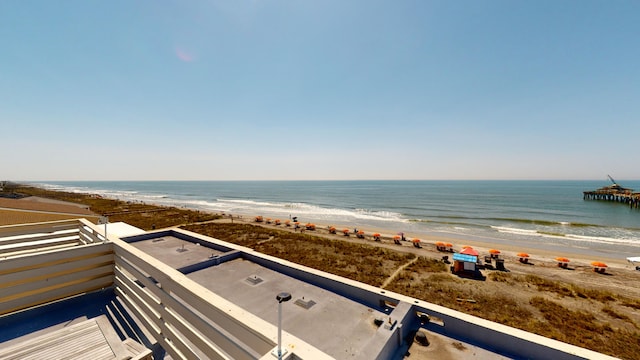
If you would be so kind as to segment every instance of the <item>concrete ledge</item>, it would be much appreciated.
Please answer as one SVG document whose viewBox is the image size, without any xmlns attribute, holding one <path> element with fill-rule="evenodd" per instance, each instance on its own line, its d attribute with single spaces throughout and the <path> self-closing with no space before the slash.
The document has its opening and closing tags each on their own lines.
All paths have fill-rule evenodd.
<svg viewBox="0 0 640 360">
<path fill-rule="evenodd" d="M 201 262 L 185 266 L 177 269 L 180 272 L 186 275 L 187 274 L 204 269 L 209 267 L 218 265 L 227 261 L 233 260 L 242 256 L 242 252 L 236 250 L 227 252 L 221 255 L 215 255 L 209 259 Z"/>
</svg>

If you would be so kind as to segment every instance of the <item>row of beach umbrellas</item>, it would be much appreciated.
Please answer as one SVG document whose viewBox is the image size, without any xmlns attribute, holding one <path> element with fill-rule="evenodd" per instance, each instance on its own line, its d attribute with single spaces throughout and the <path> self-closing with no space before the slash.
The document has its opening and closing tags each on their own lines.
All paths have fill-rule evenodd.
<svg viewBox="0 0 640 360">
<path fill-rule="evenodd" d="M 479 256 L 479 252 L 468 245 L 463 245 L 460 253 L 463 254 L 475 256 Z M 591 264 L 596 272 L 603 272 L 608 266 L 606 263 L 598 261 L 593 261 Z M 453 244 L 440 241 L 434 243 L 439 250 L 450 250 L 453 246 Z M 563 257 L 555 257 L 559 267 L 567 268 L 570 259 Z M 527 263 L 530 256 L 528 253 L 521 252 L 516 254 L 520 262 Z M 489 254 L 494 257 L 500 256 L 501 251 L 497 249 L 489 249 Z M 316 230 L 316 225 L 312 223 L 308 223 L 304 226 L 309 230 Z M 396 242 L 404 238 L 404 233 L 399 233 L 393 237 Z M 378 233 L 374 233 L 371 235 L 374 239 L 379 240 L 382 234 Z M 412 241 L 415 245 L 419 245 L 422 241 L 418 238 L 413 238 Z M 262 216 L 255 216 L 255 222 L 261 222 L 265 220 Z M 335 234 L 336 232 L 336 228 L 332 226 L 329 227 L 329 232 Z M 356 233 L 363 238 L 365 232 L 361 230 Z M 274 220 L 275 225 L 279 225 L 282 223 L 278 218 Z M 346 228 L 341 231 L 346 235 L 347 235 L 351 232 Z M 290 220 L 286 220 L 285 225 L 290 227 Z M 267 217 L 266 222 L 271 224 L 271 219 Z M 298 226 L 299 222 L 295 221 L 294 225 Z"/>
<path fill-rule="evenodd" d="M 479 252 L 471 246 L 467 245 L 462 245 L 462 250 L 458 253 L 475 256 L 479 256 Z M 598 261 L 592 261 L 591 264 L 596 272 L 604 272 L 608 266 L 606 263 Z M 558 262 L 558 266 L 565 268 L 569 265 L 570 259 L 563 257 L 557 257 L 554 259 Z M 520 252 L 515 255 L 519 258 L 519 262 L 527 263 L 530 256 L 528 253 Z M 497 249 L 489 249 L 488 252 L 492 257 L 496 257 L 500 255 L 501 251 Z M 441 247 L 450 246 L 452 245 L 447 243 L 441 242 L 435 242 L 436 246 L 440 248 Z"/>
<path fill-rule="evenodd" d="M 592 261 L 591 264 L 596 272 L 603 272 L 608 266 L 606 263 L 598 261 Z M 459 252 L 462 254 L 473 255 L 477 256 L 479 255 L 477 251 L 473 250 L 471 246 L 466 245 L 462 247 L 462 251 Z M 570 259 L 563 257 L 557 257 L 554 259 L 558 262 L 558 266 L 565 268 L 569 265 Z M 516 254 L 520 262 L 527 263 L 530 256 L 528 253 L 521 252 Z M 495 256 L 499 255 L 502 251 L 495 249 L 490 249 L 489 252 L 490 254 Z"/>
</svg>

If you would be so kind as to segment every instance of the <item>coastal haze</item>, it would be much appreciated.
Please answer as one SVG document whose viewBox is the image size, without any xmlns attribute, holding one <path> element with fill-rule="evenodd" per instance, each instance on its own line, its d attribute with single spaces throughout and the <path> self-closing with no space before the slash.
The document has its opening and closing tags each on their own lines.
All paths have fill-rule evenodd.
<svg viewBox="0 0 640 360">
<path fill-rule="evenodd" d="M 603 181 L 235 181 L 185 181 L 135 182 L 41 182 L 34 185 L 55 190 L 96 194 L 106 197 L 188 208 L 247 217 L 258 215 L 285 220 L 295 216 L 302 223 L 311 222 L 319 224 L 361 229 L 371 232 L 375 229 L 390 234 L 404 232 L 407 237 L 440 236 L 461 240 L 475 240 L 497 244 L 551 250 L 559 254 L 570 253 L 621 259 L 640 253 L 640 210 L 618 203 L 584 200 L 581 192 L 595 189 L 607 184 Z M 640 181 L 629 181 L 622 185 L 640 190 Z"/>
</svg>

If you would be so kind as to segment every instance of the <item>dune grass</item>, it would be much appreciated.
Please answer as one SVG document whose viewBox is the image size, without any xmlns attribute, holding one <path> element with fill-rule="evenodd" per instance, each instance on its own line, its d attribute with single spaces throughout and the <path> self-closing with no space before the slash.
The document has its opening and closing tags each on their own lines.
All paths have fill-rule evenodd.
<svg viewBox="0 0 640 360">
<path fill-rule="evenodd" d="M 534 275 L 520 275 L 504 272 L 489 272 L 486 282 L 458 278 L 447 271 L 436 271 L 441 268 L 435 260 L 418 261 L 404 270 L 387 289 L 503 324 L 579 346 L 625 359 L 640 359 L 640 334 L 637 330 L 639 326 L 629 316 L 630 311 L 623 308 L 637 309 L 640 302 L 606 290 L 586 288 Z M 578 305 L 581 310 L 572 310 L 568 306 Z M 570 300 L 565 307 L 561 303 L 565 298 Z"/>
<path fill-rule="evenodd" d="M 137 202 L 132 202 L 103 198 L 88 194 L 82 194 L 48 190 L 34 187 L 18 185 L 14 187 L 8 188 L 4 191 L 10 191 L 30 196 L 38 196 L 58 200 L 81 204 L 88 205 L 91 211 L 98 215 L 107 215 L 110 222 L 117 222 L 121 221 L 146 230 L 175 226 L 189 223 L 200 222 L 220 218 L 219 215 L 192 210 L 160 206 Z"/>
<path fill-rule="evenodd" d="M 365 244 L 354 244 L 338 240 L 333 240 L 307 233 L 301 234 L 288 231 L 267 228 L 245 224 L 218 223 L 182 226 L 184 229 L 240 245 L 249 247 L 262 253 L 278 257 L 296 263 L 375 286 L 379 286 L 401 265 L 414 258 L 413 254 L 403 253 Z"/>
</svg>

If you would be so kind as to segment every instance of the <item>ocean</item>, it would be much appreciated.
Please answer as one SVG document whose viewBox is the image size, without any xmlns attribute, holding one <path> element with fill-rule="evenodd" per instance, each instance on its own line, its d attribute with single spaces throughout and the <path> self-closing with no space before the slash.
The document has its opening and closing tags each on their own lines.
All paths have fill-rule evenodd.
<svg viewBox="0 0 640 360">
<path fill-rule="evenodd" d="M 408 237 L 443 236 L 455 239 L 464 239 L 514 245 L 520 244 L 530 248 L 555 248 L 569 250 L 574 253 L 622 258 L 640 255 L 640 209 L 632 209 L 624 204 L 583 199 L 582 192 L 610 185 L 604 181 L 141 181 L 39 182 L 34 185 L 55 190 L 97 194 L 106 197 L 246 216 L 260 215 L 284 220 L 297 216 L 298 221 L 352 228 L 380 230 L 390 234 L 402 232 Z M 619 185 L 639 191 L 640 181 L 623 181 Z"/>
</svg>

